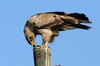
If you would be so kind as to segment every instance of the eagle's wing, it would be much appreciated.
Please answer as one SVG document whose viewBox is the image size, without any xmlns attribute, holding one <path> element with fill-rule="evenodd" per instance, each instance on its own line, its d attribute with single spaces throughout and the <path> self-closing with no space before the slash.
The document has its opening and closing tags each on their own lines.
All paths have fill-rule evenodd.
<svg viewBox="0 0 100 66">
<path fill-rule="evenodd" d="M 60 19 L 60 16 L 55 14 L 49 14 L 44 13 L 40 14 L 33 16 L 27 20 L 29 21 L 27 22 L 33 23 L 35 27 L 36 26 L 38 28 L 50 28 L 57 25 L 62 25 L 60 24 L 64 23 L 64 21 Z"/>
<path fill-rule="evenodd" d="M 61 11 L 60 15 L 58 11 L 57 13 L 55 12 L 53 13 L 44 13 L 38 14 L 34 16 L 32 16 L 32 17 L 28 19 L 28 22 L 32 23 L 32 25 L 33 23 L 35 27 L 36 26 L 38 28 L 52 28 L 62 30 L 66 30 L 67 28 L 70 29 L 75 28 L 88 29 L 92 27 L 90 27 L 85 25 L 79 24 L 82 23 L 91 23 L 88 18 L 88 16 L 87 18 L 84 14 L 72 13 L 66 14 L 68 13 L 62 13 Z"/>
</svg>

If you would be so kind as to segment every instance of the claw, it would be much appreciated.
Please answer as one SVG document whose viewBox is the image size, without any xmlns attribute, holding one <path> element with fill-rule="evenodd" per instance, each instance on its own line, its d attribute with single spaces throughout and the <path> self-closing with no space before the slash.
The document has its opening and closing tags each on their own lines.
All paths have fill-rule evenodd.
<svg viewBox="0 0 100 66">
<path fill-rule="evenodd" d="M 34 48 L 42 48 L 39 46 L 34 46 Z"/>
<path fill-rule="evenodd" d="M 43 45 L 41 45 L 40 48 L 47 48 L 49 46 Z"/>
</svg>

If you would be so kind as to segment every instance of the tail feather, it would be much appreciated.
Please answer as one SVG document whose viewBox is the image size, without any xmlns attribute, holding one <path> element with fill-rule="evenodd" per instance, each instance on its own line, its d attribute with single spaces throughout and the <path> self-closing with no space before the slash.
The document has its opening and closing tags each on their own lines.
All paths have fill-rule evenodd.
<svg viewBox="0 0 100 66">
<path fill-rule="evenodd" d="M 86 25 L 78 24 L 74 24 L 73 26 L 77 28 L 89 30 L 88 29 L 92 28 Z"/>
<path fill-rule="evenodd" d="M 88 16 L 87 18 L 85 14 L 73 13 L 72 13 L 67 15 L 68 16 L 69 16 L 73 17 L 77 19 L 79 23 L 91 23 L 93 22 L 89 21 Z"/>
<path fill-rule="evenodd" d="M 78 19 L 78 22 L 81 23 L 91 23 L 93 22 L 89 21 Z"/>
<path fill-rule="evenodd" d="M 74 18 L 79 19 L 89 21 L 88 16 L 87 18 L 85 14 L 74 13 L 70 13 L 72 14 L 68 14 L 67 16 L 76 17 Z"/>
</svg>

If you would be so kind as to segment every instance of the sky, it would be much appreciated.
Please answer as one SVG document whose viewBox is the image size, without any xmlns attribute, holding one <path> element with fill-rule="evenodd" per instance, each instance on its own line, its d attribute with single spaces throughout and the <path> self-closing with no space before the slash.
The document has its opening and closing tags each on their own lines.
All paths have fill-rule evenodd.
<svg viewBox="0 0 100 66">
<path fill-rule="evenodd" d="M 52 66 L 60 64 L 62 66 L 100 66 L 100 29 L 99 31 L 100 25 L 100 4 L 100 0 L 0 0 L 0 66 L 34 66 L 33 51 L 33 47 L 30 46 L 27 42 L 24 36 L 23 30 L 27 19 L 31 16 L 38 13 L 44 12 L 59 11 L 63 11 L 68 13 L 72 13 L 76 12 L 78 13 L 82 13 L 86 14 L 93 23 L 88 25 L 92 27 L 92 29 L 88 30 L 77 29 L 73 30 L 66 31 L 60 32 L 60 33 L 59 37 L 56 37 L 54 43 L 48 45 L 51 47 L 52 55 Z M 37 44 L 41 44 L 42 41 L 41 36 L 37 36 L 36 40 Z"/>
</svg>

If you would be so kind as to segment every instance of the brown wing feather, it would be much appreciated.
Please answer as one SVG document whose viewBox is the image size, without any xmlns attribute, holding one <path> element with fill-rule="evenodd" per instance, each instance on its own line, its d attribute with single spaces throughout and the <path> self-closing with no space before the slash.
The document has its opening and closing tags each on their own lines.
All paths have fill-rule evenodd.
<svg viewBox="0 0 100 66">
<path fill-rule="evenodd" d="M 64 22 L 60 19 L 59 15 L 53 14 L 42 13 L 34 16 L 32 16 L 29 20 L 28 18 L 28 22 L 34 23 L 37 28 L 48 28 L 52 27 L 56 25 L 60 25 Z"/>
<path fill-rule="evenodd" d="M 49 28 L 61 30 L 64 30 L 76 28 L 82 28 L 80 29 L 84 28 L 83 29 L 87 26 L 83 26 L 79 23 L 91 23 L 88 18 L 89 17 L 87 17 L 83 14 L 73 13 L 69 14 L 62 12 L 48 12 L 46 13 L 41 13 L 31 17 L 32 18 L 28 19 L 28 22 L 33 23 L 35 27 L 36 26 L 38 28 Z"/>
<path fill-rule="evenodd" d="M 79 23 L 91 23 L 93 22 L 89 21 L 88 17 L 84 14 L 75 13 L 71 13 L 66 15 L 69 16 L 73 17 L 77 19 Z"/>
</svg>

